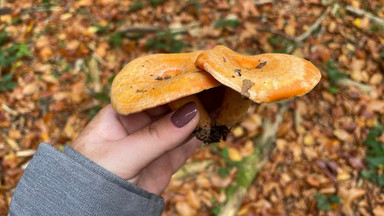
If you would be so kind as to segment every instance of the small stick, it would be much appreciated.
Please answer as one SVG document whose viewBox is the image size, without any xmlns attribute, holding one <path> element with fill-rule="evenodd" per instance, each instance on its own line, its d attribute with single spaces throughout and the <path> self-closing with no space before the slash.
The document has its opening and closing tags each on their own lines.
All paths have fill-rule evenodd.
<svg viewBox="0 0 384 216">
<path fill-rule="evenodd" d="M 256 6 L 260 6 L 265 4 L 274 3 L 276 2 L 273 0 L 256 0 L 254 4 Z"/>
<path fill-rule="evenodd" d="M 384 26 L 384 19 L 376 16 L 372 14 L 361 9 L 352 7 L 353 6 L 348 5 L 347 7 L 346 5 L 346 10 L 351 13 L 356 15 L 366 17 L 370 20 L 382 26 Z"/>
<path fill-rule="evenodd" d="M 318 19 L 303 33 L 297 37 L 295 38 L 292 37 L 287 35 L 283 32 L 269 27 L 265 27 L 257 28 L 258 31 L 264 31 L 269 32 L 273 34 L 278 35 L 288 40 L 294 41 L 299 43 L 302 42 L 308 37 L 320 26 L 322 22 L 326 17 L 331 10 L 332 7 L 328 7 Z"/>
<path fill-rule="evenodd" d="M 354 86 L 360 89 L 360 91 L 366 94 L 369 94 L 371 91 L 371 87 L 368 85 L 354 81 L 354 80 L 348 78 L 344 78 L 337 81 L 337 85 L 346 86 Z"/>
<path fill-rule="evenodd" d="M 262 136 L 258 138 L 259 139 L 254 138 L 255 150 L 253 154 L 244 158 L 240 163 L 239 166 L 247 170 L 247 174 L 243 183 L 234 185 L 234 193 L 227 197 L 226 201 L 223 205 L 220 211 L 219 216 L 235 216 L 240 206 L 248 191 L 249 187 L 253 182 L 255 178 L 260 171 L 267 162 L 270 154 L 274 146 L 274 143 L 278 129 L 283 120 L 285 114 L 288 109 L 288 101 L 286 101 L 281 103 L 281 107 L 279 111 L 276 115 L 276 119 L 275 122 L 265 121 L 263 124 L 264 132 Z"/>
<path fill-rule="evenodd" d="M 331 7 L 328 7 L 318 19 L 303 33 L 297 37 L 296 37 L 295 41 L 297 42 L 301 42 L 303 41 L 313 33 L 319 27 L 330 11 L 331 9 Z"/>
<path fill-rule="evenodd" d="M 282 37 L 288 40 L 294 41 L 295 39 L 288 35 L 287 35 L 283 32 L 279 30 L 274 29 L 271 27 L 266 26 L 268 27 L 263 27 L 257 28 L 258 31 L 262 31 L 271 33 Z"/>
<path fill-rule="evenodd" d="M 136 26 L 130 26 L 123 29 L 122 32 L 129 33 L 133 32 L 134 33 L 155 33 L 164 30 L 163 28 L 158 26 L 143 25 L 140 25 Z"/>
</svg>

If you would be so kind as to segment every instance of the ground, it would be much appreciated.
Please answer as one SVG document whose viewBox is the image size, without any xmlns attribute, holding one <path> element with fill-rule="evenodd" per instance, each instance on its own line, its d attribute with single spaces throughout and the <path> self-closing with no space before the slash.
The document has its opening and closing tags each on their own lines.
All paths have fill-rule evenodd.
<svg viewBox="0 0 384 216">
<path fill-rule="evenodd" d="M 240 125 L 234 128 L 227 141 L 203 146 L 174 177 L 163 195 L 166 202 L 164 215 L 223 215 L 234 199 L 241 205 L 233 210 L 239 215 L 384 215 L 384 114 L 384 4 L 383 0 L 371 1 L 345 0 L 276 1 L 272 0 L 191 0 L 187 1 L 147 0 L 124 1 L 112 0 L 80 0 L 76 1 L 40 0 L 1 0 L 0 5 L 0 138 L 1 182 L 0 216 L 7 213 L 13 190 L 40 142 L 47 142 L 59 149 L 71 142 L 99 109 L 109 103 L 109 91 L 112 80 L 125 64 L 137 57 L 155 53 L 187 52 L 211 48 L 218 44 L 225 45 L 238 52 L 251 55 L 272 52 L 292 54 L 309 60 L 321 70 L 322 79 L 315 89 L 307 95 L 277 104 L 254 104 L 249 114 Z M 273 144 L 267 155 L 257 154 L 264 144 L 259 138 L 269 132 Z M 239 186 L 244 186 L 246 194 L 234 197 Z M 244 168 L 254 169 L 256 177 L 248 175 Z M 262 155 L 255 165 L 252 156 Z M 278 127 L 268 127 L 267 122 L 275 123 Z"/>
</svg>

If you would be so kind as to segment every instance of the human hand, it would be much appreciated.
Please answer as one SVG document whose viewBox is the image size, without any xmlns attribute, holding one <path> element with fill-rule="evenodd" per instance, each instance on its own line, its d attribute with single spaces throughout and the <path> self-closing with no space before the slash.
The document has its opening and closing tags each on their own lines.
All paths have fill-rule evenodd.
<svg viewBox="0 0 384 216">
<path fill-rule="evenodd" d="M 100 111 L 73 142 L 72 148 L 91 160 L 113 173 L 146 190 L 155 194 L 159 194 L 167 187 L 172 175 L 195 151 L 202 142 L 191 136 L 199 120 L 199 114 L 196 105 L 191 102 L 175 112 L 169 113 L 169 108 L 166 106 L 157 107 L 146 111 L 125 116 L 119 115 L 113 110 L 111 105 L 107 106 Z"/>
</svg>

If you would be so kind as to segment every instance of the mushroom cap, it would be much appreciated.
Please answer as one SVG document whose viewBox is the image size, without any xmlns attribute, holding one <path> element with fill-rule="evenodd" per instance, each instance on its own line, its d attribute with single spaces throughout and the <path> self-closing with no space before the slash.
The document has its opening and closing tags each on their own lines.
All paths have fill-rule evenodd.
<svg viewBox="0 0 384 216">
<path fill-rule="evenodd" d="M 210 74 L 195 67 L 194 63 L 201 50 L 196 52 L 175 54 L 157 54 L 141 57 L 129 62 L 115 78 L 112 84 L 111 95 L 111 101 L 115 111 L 121 114 L 128 114 L 137 112 L 165 104 L 183 97 L 195 94 L 201 91 L 221 85 Z"/>
<path fill-rule="evenodd" d="M 197 58 L 195 63 L 196 67 L 200 68 L 208 72 L 217 80 L 221 83 L 239 92 L 244 96 L 258 103 L 271 102 L 290 98 L 296 96 L 300 96 L 305 94 L 314 88 L 321 79 L 320 71 L 310 62 L 304 59 L 290 55 L 270 53 L 251 56 L 241 55 L 224 46 L 219 45 L 210 50 L 203 51 Z"/>
</svg>

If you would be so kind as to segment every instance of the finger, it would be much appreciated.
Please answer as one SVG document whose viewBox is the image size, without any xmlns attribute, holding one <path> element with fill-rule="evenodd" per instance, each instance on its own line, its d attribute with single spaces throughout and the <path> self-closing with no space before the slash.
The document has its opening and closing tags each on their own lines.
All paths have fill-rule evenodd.
<svg viewBox="0 0 384 216">
<path fill-rule="evenodd" d="M 165 114 L 170 112 L 170 109 L 168 105 L 161 105 L 163 106 L 159 106 L 151 109 L 146 110 L 146 112 L 151 118 L 155 118 L 159 116 L 161 116 Z"/>
<path fill-rule="evenodd" d="M 87 126 L 82 131 L 71 144 L 72 148 L 85 155 L 86 155 L 88 150 L 91 148 L 99 149 L 102 146 L 95 146 L 102 140 L 109 140 L 107 141 L 119 140 L 127 136 L 125 129 L 120 123 L 119 125 L 118 115 L 113 109 L 111 105 L 107 105 L 97 113 Z"/>
<path fill-rule="evenodd" d="M 87 126 L 81 134 L 85 134 L 89 135 L 88 138 L 92 138 L 93 137 L 97 138 L 102 137 L 109 140 L 116 140 L 125 137 L 125 130 L 119 123 L 118 119 L 118 115 L 113 109 L 111 105 L 109 104 L 100 110 Z M 121 135 L 124 134 L 123 136 Z"/>
<path fill-rule="evenodd" d="M 161 106 L 157 107 L 141 112 L 128 115 L 119 115 L 118 117 L 122 125 L 123 125 L 129 135 L 130 134 L 143 128 L 152 122 L 160 116 L 165 114 L 169 112 L 169 108 L 166 104 Z"/>
<path fill-rule="evenodd" d="M 121 123 L 125 129 L 127 133 L 127 134 L 131 134 L 140 129 L 151 123 L 152 121 L 151 117 L 145 112 L 138 112 L 140 113 L 136 113 L 128 115 L 118 115 L 118 118 Z"/>
<path fill-rule="evenodd" d="M 141 172 L 139 180 L 140 181 L 136 184 L 140 187 L 148 191 L 156 194 L 160 194 L 164 190 L 168 184 L 170 180 L 172 175 L 184 164 L 187 159 L 191 157 L 196 150 L 203 142 L 194 138 L 193 138 L 184 144 L 168 152 L 160 157 L 154 161 L 146 168 Z M 157 184 L 153 184 L 154 181 Z"/>
<path fill-rule="evenodd" d="M 142 169 L 157 158 L 166 152 L 175 148 L 184 142 L 190 135 L 197 125 L 199 118 L 198 111 L 195 103 L 190 102 L 174 113 L 169 114 L 138 131 L 132 134 L 126 138 L 118 141 L 119 143 L 119 152 L 116 154 L 125 154 L 120 156 L 126 159 L 126 155 L 131 155 L 128 160 L 127 164 L 135 164 L 134 168 L 138 171 Z"/>
</svg>

